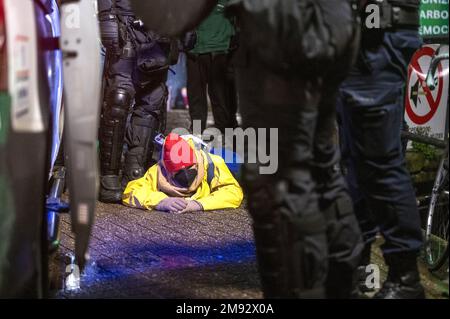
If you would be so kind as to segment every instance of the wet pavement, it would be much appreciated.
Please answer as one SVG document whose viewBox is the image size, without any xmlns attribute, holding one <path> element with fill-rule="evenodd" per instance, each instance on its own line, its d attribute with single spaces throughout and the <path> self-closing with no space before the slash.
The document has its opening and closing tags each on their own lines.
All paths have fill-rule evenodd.
<svg viewBox="0 0 450 319">
<path fill-rule="evenodd" d="M 90 263 L 81 278 L 81 289 L 74 291 L 56 290 L 55 298 L 185 298 L 189 299 L 204 298 L 221 299 L 225 298 L 248 299 L 262 298 L 257 268 L 251 221 L 244 204 L 242 209 L 177 215 L 160 212 L 134 209 L 119 205 L 98 203 L 95 223 L 90 246 Z M 67 261 L 65 256 L 73 251 L 74 245 L 73 235 L 70 230 L 70 219 L 67 215 L 62 217 L 61 230 L 61 247 L 53 258 L 50 268 L 56 289 L 62 288 Z M 421 266 L 422 278 L 429 298 L 441 298 L 444 290 L 448 291 L 448 282 L 444 288 L 442 281 L 428 273 L 425 267 Z M 169 112 L 168 128 L 188 126 L 188 117 L 186 111 Z M 374 262 L 380 265 L 382 279 L 386 277 L 386 268 L 383 264 L 380 249 L 376 246 L 372 256 Z"/>
<path fill-rule="evenodd" d="M 90 264 L 81 278 L 81 289 L 75 292 L 59 291 L 55 297 L 60 298 L 243 298 L 262 298 L 255 257 L 255 250 L 250 218 L 244 206 L 240 209 L 179 215 L 128 208 L 124 206 L 98 203 L 95 223 L 90 246 Z M 73 251 L 74 245 L 73 235 L 70 230 L 70 216 L 63 216 L 61 231 L 61 246 L 52 263 L 52 274 L 58 274 L 55 279 L 57 288 L 62 286 L 63 278 L 59 274 L 64 274 L 67 262 L 65 256 Z M 186 110 L 168 112 L 167 130 L 189 126 L 189 116 Z"/>
<path fill-rule="evenodd" d="M 118 205 L 109 205 L 98 203 L 96 221 L 91 242 L 90 257 L 90 264 L 81 279 L 81 290 L 72 293 L 60 291 L 56 297 L 69 298 L 260 298 L 261 295 L 255 260 L 255 252 L 249 216 L 244 209 L 180 215 L 137 210 Z M 69 218 L 63 218 L 61 247 L 56 260 L 63 272 L 65 254 L 72 252 L 74 243 L 70 230 Z"/>
<path fill-rule="evenodd" d="M 55 298 L 137 298 L 236 299 L 253 299 L 262 298 L 257 269 L 254 243 L 250 217 L 245 209 L 176 215 L 161 212 L 132 209 L 124 206 L 98 203 L 95 223 L 90 247 L 90 262 L 85 272 L 81 277 L 81 289 L 73 292 L 60 290 L 56 293 Z M 73 236 L 70 230 L 70 216 L 63 216 L 61 227 L 61 246 L 53 260 L 53 274 L 59 274 L 58 287 L 63 287 L 63 276 L 67 262 L 66 254 L 72 253 L 74 246 Z M 427 272 L 425 265 L 420 264 L 422 279 L 428 298 L 443 298 L 443 292 L 448 292 L 448 284 Z M 380 266 L 381 280 L 385 280 L 387 272 L 379 249 L 380 239 L 372 252 L 372 262 Z"/>
</svg>

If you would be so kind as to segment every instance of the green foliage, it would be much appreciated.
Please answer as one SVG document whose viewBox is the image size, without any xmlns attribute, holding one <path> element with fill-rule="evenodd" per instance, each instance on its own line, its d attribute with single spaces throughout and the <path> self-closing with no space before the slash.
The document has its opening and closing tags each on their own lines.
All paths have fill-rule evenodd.
<svg viewBox="0 0 450 319">
<path fill-rule="evenodd" d="M 440 156 L 439 152 L 437 148 L 431 145 L 416 142 L 412 141 L 412 149 L 415 151 L 423 154 L 427 160 L 433 161 L 438 159 Z M 429 137 L 431 128 L 429 127 L 417 127 L 410 130 L 412 133 L 421 135 Z"/>
<path fill-rule="evenodd" d="M 439 154 L 437 150 L 434 146 L 429 145 L 415 142 L 413 142 L 412 145 L 413 150 L 421 153 L 424 154 L 425 158 L 428 160 L 433 161 L 438 159 L 439 158 Z"/>
</svg>

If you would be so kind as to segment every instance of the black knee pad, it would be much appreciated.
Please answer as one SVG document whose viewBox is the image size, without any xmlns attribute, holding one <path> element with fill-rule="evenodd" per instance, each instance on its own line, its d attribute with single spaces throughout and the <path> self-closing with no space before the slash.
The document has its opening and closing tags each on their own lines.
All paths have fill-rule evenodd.
<svg viewBox="0 0 450 319">
<path fill-rule="evenodd" d="M 256 182 L 251 188 L 249 200 L 250 212 L 254 221 L 253 225 L 261 279 L 265 296 L 271 298 L 323 298 L 327 267 L 327 256 L 326 223 L 319 211 L 303 214 L 297 211 L 290 199 L 296 194 L 290 194 L 286 182 L 280 182 L 276 185 Z M 250 173 L 248 182 L 252 179 Z"/>
<path fill-rule="evenodd" d="M 114 118 L 121 118 L 126 117 L 130 108 L 132 104 L 133 100 L 132 94 L 128 90 L 121 88 L 117 88 L 117 89 L 110 91 L 106 99 L 106 107 L 110 114 Z"/>
</svg>

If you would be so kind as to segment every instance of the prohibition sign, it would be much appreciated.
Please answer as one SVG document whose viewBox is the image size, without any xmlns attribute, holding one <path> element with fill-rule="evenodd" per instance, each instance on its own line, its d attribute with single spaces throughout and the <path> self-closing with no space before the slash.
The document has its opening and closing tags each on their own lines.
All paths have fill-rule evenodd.
<svg viewBox="0 0 450 319">
<path fill-rule="evenodd" d="M 437 84 L 438 92 L 436 98 L 433 96 L 432 92 L 426 83 L 427 72 L 423 72 L 419 62 L 422 57 L 427 56 L 431 58 L 435 55 L 435 50 L 431 47 L 423 47 L 415 53 L 409 66 L 408 75 L 409 82 L 411 81 L 412 74 L 415 73 L 418 78 L 417 84 L 422 88 L 425 94 L 428 105 L 430 107 L 430 111 L 424 115 L 420 115 L 415 112 L 414 108 L 417 108 L 417 105 L 412 106 L 411 92 L 415 83 L 408 83 L 408 95 L 406 99 L 406 111 L 411 121 L 418 125 L 422 125 L 431 120 L 437 111 L 442 97 L 444 82 L 442 76 L 438 76 L 438 86 Z M 442 65 L 438 64 L 438 75 L 442 74 Z"/>
</svg>

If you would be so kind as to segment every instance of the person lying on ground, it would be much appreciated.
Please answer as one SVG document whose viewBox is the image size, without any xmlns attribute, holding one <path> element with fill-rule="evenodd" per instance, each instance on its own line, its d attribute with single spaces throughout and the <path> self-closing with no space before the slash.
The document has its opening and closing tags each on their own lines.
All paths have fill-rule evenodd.
<svg viewBox="0 0 450 319">
<path fill-rule="evenodd" d="M 222 157 L 211 154 L 203 150 L 196 149 L 194 142 L 190 139 L 186 140 L 176 134 L 172 133 L 166 137 L 162 150 L 162 157 L 160 161 L 149 169 L 143 178 L 129 182 L 123 194 L 123 205 L 143 209 L 165 211 L 175 213 L 183 213 L 237 208 L 241 205 L 243 198 L 243 190 L 231 173 Z"/>
</svg>

